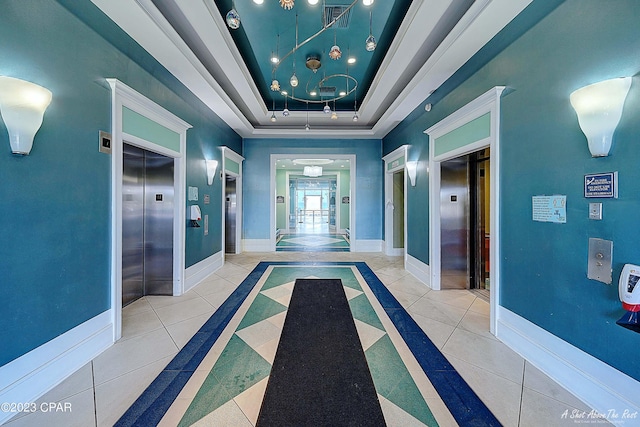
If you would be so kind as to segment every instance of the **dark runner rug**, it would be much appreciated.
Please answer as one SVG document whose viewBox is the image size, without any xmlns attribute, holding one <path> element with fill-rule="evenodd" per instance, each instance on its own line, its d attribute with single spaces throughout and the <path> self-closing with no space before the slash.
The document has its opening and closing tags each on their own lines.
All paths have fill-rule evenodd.
<svg viewBox="0 0 640 427">
<path fill-rule="evenodd" d="M 278 347 L 257 422 L 257 427 L 294 426 L 386 426 L 383 414 L 343 287 L 340 279 L 297 279 L 295 285 Z"/>
</svg>

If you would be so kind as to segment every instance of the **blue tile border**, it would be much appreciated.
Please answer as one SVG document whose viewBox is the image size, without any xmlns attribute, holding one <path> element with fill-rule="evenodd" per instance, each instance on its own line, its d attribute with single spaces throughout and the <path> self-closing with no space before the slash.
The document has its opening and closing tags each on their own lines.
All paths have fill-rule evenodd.
<svg viewBox="0 0 640 427">
<path fill-rule="evenodd" d="M 501 426 L 501 424 L 476 394 L 401 305 L 367 265 L 363 262 L 354 263 L 400 334 L 443 401 L 458 424 L 462 426 Z"/>
<path fill-rule="evenodd" d="M 157 425 L 211 348 L 268 267 L 269 263 L 260 262 L 254 269 L 200 329 L 170 362 L 158 376 L 114 425 L 119 427 L 130 426 L 138 426 L 143 427 Z"/>
<path fill-rule="evenodd" d="M 231 320 L 269 266 L 355 266 L 363 277 L 389 317 L 454 418 L 459 425 L 485 427 L 502 425 L 432 342 L 365 262 L 314 262 L 262 261 L 254 269 L 182 349 L 116 423 L 116 427 L 157 425 L 191 377 L 194 372 Z"/>
</svg>

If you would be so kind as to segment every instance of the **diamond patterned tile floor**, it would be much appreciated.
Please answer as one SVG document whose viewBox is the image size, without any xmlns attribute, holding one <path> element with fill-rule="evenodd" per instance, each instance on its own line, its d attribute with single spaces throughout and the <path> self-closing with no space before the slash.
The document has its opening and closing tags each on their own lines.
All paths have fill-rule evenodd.
<svg viewBox="0 0 640 427">
<path fill-rule="evenodd" d="M 29 427 L 37 425 L 94 426 L 112 426 L 165 367 L 172 367 L 177 363 L 173 356 L 184 347 L 194 347 L 193 341 L 204 334 L 200 327 L 213 331 L 208 314 L 194 316 L 192 304 L 179 304 L 193 298 L 209 302 L 214 310 L 221 310 L 227 297 L 246 311 L 253 299 L 243 306 L 235 291 L 243 287 L 242 282 L 260 262 L 306 262 L 315 263 L 341 261 L 366 262 L 388 290 L 417 323 L 418 332 L 424 331 L 455 369 L 496 416 L 502 425 L 510 427 L 547 426 L 574 426 L 574 421 L 560 418 L 565 410 L 590 413 L 590 408 L 519 356 L 512 354 L 508 378 L 504 376 L 504 354 L 511 351 L 488 332 L 489 304 L 466 291 L 432 291 L 404 269 L 402 257 L 388 257 L 380 253 L 272 252 L 228 255 L 224 267 L 208 277 L 192 290 L 180 297 L 146 297 L 126 307 L 123 313 L 124 338 L 35 402 L 71 402 L 73 412 L 19 414 L 5 423 L 9 427 Z M 278 340 L 268 341 L 254 350 L 236 332 L 242 319 L 224 318 L 229 330 L 222 330 L 198 366 L 192 366 L 187 359 L 185 364 L 193 369 L 190 381 L 171 401 L 177 417 L 167 412 L 157 425 L 177 426 L 232 337 L 254 353 L 253 357 L 271 366 Z M 244 383 L 244 390 L 193 425 L 203 425 L 251 427 L 255 424 L 267 381 L 267 377 L 250 384 Z M 427 379 L 414 376 L 424 370 L 415 359 L 405 365 L 440 426 L 467 425 L 455 421 L 442 398 Z M 289 291 L 277 287 L 294 280 L 298 270 L 281 268 L 273 272 L 272 277 L 280 277 L 273 283 L 261 283 L 263 296 L 283 306 L 283 311 L 264 319 L 280 329 L 284 322 Z M 400 337 L 395 338 L 386 332 L 390 319 L 381 318 L 385 332 L 357 319 L 356 323 L 365 351 L 369 353 L 382 345 L 381 340 L 390 339 L 401 357 L 412 352 Z M 389 427 L 423 425 L 412 409 L 395 403 L 397 396 L 386 398 L 378 394 Z M 352 308 L 360 292 L 357 280 L 341 277 Z M 176 318 L 159 317 L 163 308 L 174 305 Z M 174 374 L 164 377 L 170 385 L 181 377 Z M 312 273 L 303 265 L 305 275 L 330 269 L 318 266 Z M 464 338 L 476 342 L 475 349 L 464 344 Z M 114 377 L 113 366 L 126 368 Z M 160 359 L 156 358 L 158 347 L 164 351 Z M 372 300 L 375 312 L 382 308 Z M 178 332 L 177 326 L 189 323 Z"/>
</svg>

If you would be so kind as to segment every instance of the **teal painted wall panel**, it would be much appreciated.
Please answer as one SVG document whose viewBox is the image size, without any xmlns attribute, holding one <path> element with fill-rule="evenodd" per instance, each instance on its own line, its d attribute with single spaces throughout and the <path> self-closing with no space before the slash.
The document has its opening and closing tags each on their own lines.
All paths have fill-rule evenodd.
<svg viewBox="0 0 640 427">
<path fill-rule="evenodd" d="M 488 113 L 461 126 L 438 138 L 434 141 L 435 157 L 444 154 L 466 146 L 472 143 L 490 137 L 491 115 Z"/>
<path fill-rule="evenodd" d="M 405 164 L 405 159 L 404 154 L 402 157 L 398 158 L 387 164 L 387 171 L 389 171 Z"/>
<path fill-rule="evenodd" d="M 618 76 L 634 76 L 640 69 L 640 56 L 628 54 L 640 50 L 639 2 L 632 0 L 605 2 L 594 0 L 567 0 L 448 94 L 440 97 L 430 113 L 418 108 L 384 140 L 384 153 L 406 143 L 411 144 L 408 160 L 420 159 L 422 165 L 428 160 L 428 143 L 423 131 L 496 85 L 506 85 L 509 89 L 502 99 L 501 130 L 501 178 L 502 283 L 500 299 L 503 306 L 575 346 L 636 379 L 640 379 L 640 361 L 632 356 L 640 345 L 640 335 L 614 324 L 624 313 L 618 299 L 616 283 L 624 262 L 640 263 L 640 252 L 637 214 L 640 210 L 639 186 L 640 171 L 635 160 L 640 132 L 640 123 L 636 119 L 640 106 L 640 83 L 635 76 L 617 132 L 610 157 L 597 159 L 591 158 L 574 112 L 569 103 L 569 93 L 587 84 Z M 427 242 L 428 180 L 418 171 L 417 186 L 409 189 L 409 254 L 427 263 L 429 250 Z M 588 200 L 583 197 L 583 174 L 618 170 L 620 178 L 619 199 L 603 199 L 604 220 L 588 221 Z M 614 286 L 586 279 L 588 237 L 614 240 L 613 267 Z M 532 222 L 531 196 L 542 194 L 567 194 L 567 224 Z"/>
<path fill-rule="evenodd" d="M 281 140 L 265 139 L 245 139 L 243 149 L 244 162 L 243 175 L 244 186 L 243 239 L 268 239 L 270 235 L 269 215 L 270 203 L 270 179 L 270 154 L 298 154 L 302 155 L 331 154 L 356 154 L 356 172 L 357 210 L 356 215 L 358 239 L 382 239 L 383 166 L 381 140 L 354 140 L 344 139 L 336 140 L 286 139 Z"/>
<path fill-rule="evenodd" d="M 340 215 L 340 228 L 345 229 L 350 227 L 350 203 L 342 203 L 342 198 L 350 195 L 350 170 L 345 170 L 340 172 L 340 196 L 336 202 L 339 206 L 338 211 Z"/>
<path fill-rule="evenodd" d="M 276 169 L 276 195 L 284 197 L 286 202 L 286 192 L 288 184 L 286 177 L 287 171 L 282 169 Z M 284 230 L 288 228 L 287 222 L 287 218 L 286 203 L 276 203 L 276 228 L 281 228 L 279 229 Z"/>
<path fill-rule="evenodd" d="M 151 141 L 158 145 L 180 154 L 180 134 L 173 131 L 124 106 L 123 108 L 122 115 L 122 127 L 124 132 L 143 139 L 147 141 Z"/>
<path fill-rule="evenodd" d="M 20 157 L 11 155 L 4 123 L 0 121 L 0 163 L 2 182 L 0 186 L 0 282 L 3 292 L 0 326 L 0 367 L 110 308 L 111 217 L 110 210 L 111 157 L 98 152 L 98 130 L 111 130 L 111 92 L 104 78 L 117 78 L 194 126 L 187 134 L 187 185 L 207 186 L 203 159 L 220 157 L 218 146 L 223 143 L 240 153 L 241 139 L 162 68 L 90 2 L 39 0 L 4 0 L 0 16 L 0 57 L 12 60 L 0 62 L 0 74 L 22 78 L 43 85 L 54 93 L 30 156 Z M 220 250 L 221 197 L 213 196 L 221 193 L 220 180 L 216 180 L 212 190 L 212 204 L 200 207 L 212 217 L 210 235 L 206 237 L 187 234 L 187 266 Z"/>
<path fill-rule="evenodd" d="M 226 158 L 225 161 L 225 167 L 226 171 L 237 174 L 241 173 L 240 172 L 240 167 L 239 163 L 235 162 L 235 161 L 228 158 Z"/>
</svg>

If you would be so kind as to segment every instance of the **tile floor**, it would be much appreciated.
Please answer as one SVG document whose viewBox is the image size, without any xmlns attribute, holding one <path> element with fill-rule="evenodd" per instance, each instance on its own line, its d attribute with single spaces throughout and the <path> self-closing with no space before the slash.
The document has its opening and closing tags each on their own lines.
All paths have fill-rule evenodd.
<svg viewBox="0 0 640 427">
<path fill-rule="evenodd" d="M 298 233 L 285 235 L 276 243 L 276 251 L 334 251 L 345 252 L 349 251 L 349 242 L 345 239 L 343 235 L 326 233 L 322 234 L 311 234 Z"/>
<path fill-rule="evenodd" d="M 574 409 L 590 411 L 584 404 L 504 345 L 489 333 L 489 305 L 467 291 L 431 291 L 403 269 L 402 259 L 376 254 L 348 253 L 284 253 L 252 253 L 228 256 L 225 266 L 181 297 L 145 297 L 126 307 L 123 312 L 123 338 L 40 399 L 40 402 L 69 402 L 72 406 L 72 412 L 46 413 L 39 412 L 11 419 L 6 425 L 11 427 L 26 426 L 111 426 L 127 409 L 253 268 L 261 261 L 365 261 L 402 304 L 445 356 L 504 426 L 552 426 L 575 425 L 573 420 L 561 418 L 563 413 Z"/>
</svg>

